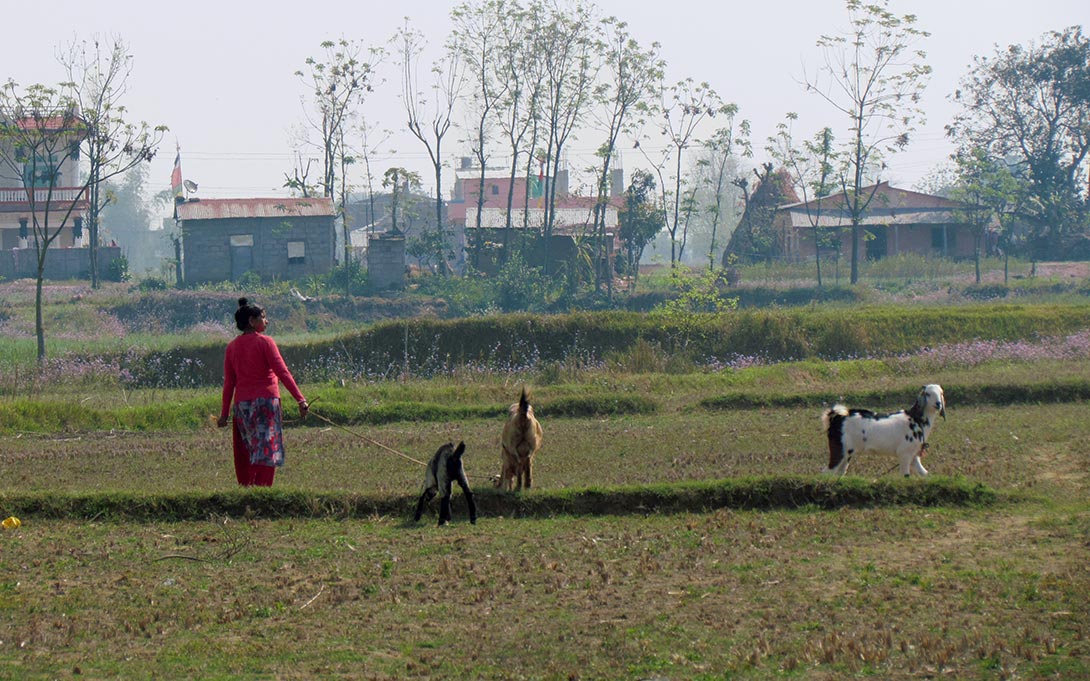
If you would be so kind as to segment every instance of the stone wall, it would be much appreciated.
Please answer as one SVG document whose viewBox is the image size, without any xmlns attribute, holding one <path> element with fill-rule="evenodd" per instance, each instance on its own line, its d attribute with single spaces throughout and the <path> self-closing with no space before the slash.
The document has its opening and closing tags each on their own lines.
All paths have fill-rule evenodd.
<svg viewBox="0 0 1090 681">
<path fill-rule="evenodd" d="M 90 279 L 90 249 L 79 247 L 52 247 L 47 250 L 43 277 L 50 280 Z M 0 250 L 0 278 L 7 280 L 37 277 L 37 251 L 32 247 Z M 99 276 L 104 278 L 110 263 L 122 256 L 120 247 L 98 247 Z"/>
</svg>

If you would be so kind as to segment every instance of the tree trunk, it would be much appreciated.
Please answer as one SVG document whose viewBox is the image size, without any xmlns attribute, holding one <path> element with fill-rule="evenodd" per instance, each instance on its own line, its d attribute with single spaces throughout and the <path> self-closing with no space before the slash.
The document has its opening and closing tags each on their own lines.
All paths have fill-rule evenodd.
<svg viewBox="0 0 1090 681">
<path fill-rule="evenodd" d="M 45 363 L 46 353 L 44 330 L 42 302 L 45 259 L 45 251 L 43 250 L 38 253 L 38 260 L 36 278 L 35 319 L 35 324 L 37 348 L 37 362 L 39 366 Z"/>
</svg>

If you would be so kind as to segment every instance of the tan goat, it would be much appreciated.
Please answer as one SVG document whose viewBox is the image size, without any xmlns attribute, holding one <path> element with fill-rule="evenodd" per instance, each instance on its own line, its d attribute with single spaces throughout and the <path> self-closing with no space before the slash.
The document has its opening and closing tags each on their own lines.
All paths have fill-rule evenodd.
<svg viewBox="0 0 1090 681">
<path fill-rule="evenodd" d="M 524 386 L 519 402 L 510 406 L 508 419 L 503 429 L 501 444 L 502 467 L 500 475 L 493 478 L 495 486 L 507 490 L 513 489 L 517 479 L 517 487 L 520 491 L 525 486 L 528 490 L 532 485 L 532 471 L 533 459 L 542 442 L 542 429 L 534 414 Z"/>
</svg>

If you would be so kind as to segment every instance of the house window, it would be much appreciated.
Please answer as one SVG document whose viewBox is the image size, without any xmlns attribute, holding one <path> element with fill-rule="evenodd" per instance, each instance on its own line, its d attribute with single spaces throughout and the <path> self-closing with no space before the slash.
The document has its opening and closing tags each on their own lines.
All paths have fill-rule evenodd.
<svg viewBox="0 0 1090 681">
<path fill-rule="evenodd" d="M 47 156 L 35 154 L 33 159 L 26 159 L 22 165 L 24 187 L 55 187 L 60 186 L 61 175 L 60 164 L 52 154 Z"/>
<path fill-rule="evenodd" d="M 252 247 L 254 242 L 252 234 L 244 234 L 240 235 L 230 235 L 230 245 L 233 247 Z"/>
<path fill-rule="evenodd" d="M 491 188 L 491 194 L 495 196 L 499 194 L 499 189 L 498 185 L 492 183 Z"/>
<path fill-rule="evenodd" d="M 301 264 L 305 263 L 305 241 L 290 241 L 287 243 L 288 257 L 288 264 Z"/>
</svg>

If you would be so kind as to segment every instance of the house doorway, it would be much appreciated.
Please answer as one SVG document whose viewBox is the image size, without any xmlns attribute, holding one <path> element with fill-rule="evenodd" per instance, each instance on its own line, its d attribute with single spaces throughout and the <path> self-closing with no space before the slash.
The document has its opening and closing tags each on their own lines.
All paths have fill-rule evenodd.
<svg viewBox="0 0 1090 681">
<path fill-rule="evenodd" d="M 866 248 L 866 260 L 878 260 L 885 257 L 888 253 L 888 234 L 885 228 L 867 229 Z"/>
<path fill-rule="evenodd" d="M 253 269 L 253 237 L 251 233 L 244 235 L 231 235 L 230 242 L 231 279 L 235 281 L 239 280 L 245 273 Z"/>
</svg>

